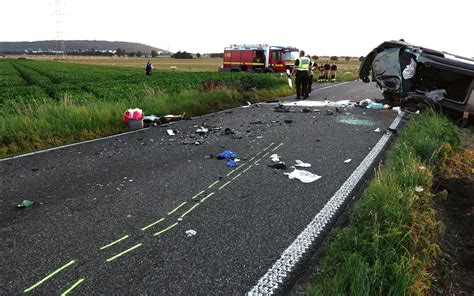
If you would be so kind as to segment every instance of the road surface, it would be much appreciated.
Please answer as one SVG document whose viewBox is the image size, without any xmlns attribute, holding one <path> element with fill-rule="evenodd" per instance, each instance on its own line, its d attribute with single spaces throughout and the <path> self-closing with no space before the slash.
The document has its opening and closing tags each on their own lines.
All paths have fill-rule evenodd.
<svg viewBox="0 0 474 296">
<path fill-rule="evenodd" d="M 295 106 L 290 113 L 273 112 L 276 104 L 258 104 L 243 108 L 238 108 L 129 134 L 22 157 L 0 161 L 0 261 L 2 268 L 0 279 L 0 295 L 12 295 L 24 292 L 40 295 L 67 293 L 81 295 L 104 294 L 131 295 L 242 294 L 269 288 L 263 286 L 275 284 L 270 269 L 280 266 L 282 255 L 318 214 L 328 210 L 324 207 L 345 183 L 381 139 L 396 117 L 394 111 L 348 108 L 310 107 L 313 112 L 300 112 L 304 107 Z M 357 82 L 340 84 L 318 85 L 310 100 L 356 100 L 379 97 L 379 91 L 374 86 Z M 322 177 L 311 183 L 303 183 L 284 174 L 293 169 L 281 170 L 270 168 L 270 155 L 277 153 L 289 168 L 298 160 L 311 164 L 306 170 Z M 225 160 L 216 160 L 216 155 L 224 150 L 234 151 L 241 160 L 238 168 L 228 168 Z M 204 122 L 211 128 L 208 134 L 201 136 L 194 132 Z M 33 207 L 18 209 L 16 205 L 26 199 L 34 201 Z M 176 136 L 168 136 L 167 129 L 175 130 Z M 334 115 L 326 115 L 326 109 L 334 110 Z M 299 264 L 291 259 L 290 266 Z M 272 292 L 281 291 L 279 285 Z"/>
</svg>

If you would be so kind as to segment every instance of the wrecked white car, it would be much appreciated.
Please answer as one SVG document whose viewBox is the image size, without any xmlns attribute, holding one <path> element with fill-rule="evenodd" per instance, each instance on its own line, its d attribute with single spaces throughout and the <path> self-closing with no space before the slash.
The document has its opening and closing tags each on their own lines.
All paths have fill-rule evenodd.
<svg viewBox="0 0 474 296">
<path fill-rule="evenodd" d="M 461 115 L 466 121 L 470 115 L 472 121 L 474 114 L 474 60 L 409 44 L 402 41 L 389 41 L 381 44 L 373 50 L 366 56 L 359 69 L 359 78 L 365 82 L 375 81 L 382 90 L 385 102 L 391 105 L 403 105 L 407 103 L 424 103 L 439 108 L 440 112 L 447 111 Z"/>
</svg>

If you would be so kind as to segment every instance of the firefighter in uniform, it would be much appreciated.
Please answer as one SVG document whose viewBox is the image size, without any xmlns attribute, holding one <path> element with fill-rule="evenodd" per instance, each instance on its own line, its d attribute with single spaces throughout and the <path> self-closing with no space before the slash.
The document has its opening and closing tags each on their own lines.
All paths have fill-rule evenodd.
<svg viewBox="0 0 474 296">
<path fill-rule="evenodd" d="M 318 69 L 318 65 L 312 60 L 311 59 L 310 55 L 305 56 L 310 59 L 309 69 L 308 84 L 307 82 L 308 90 L 308 94 L 311 94 L 312 90 L 312 86 L 314 74 L 314 71 Z"/>
<path fill-rule="evenodd" d="M 293 68 L 292 75 L 296 74 L 295 84 L 296 84 L 296 100 L 303 98 L 304 99 L 308 98 L 308 82 L 310 59 L 305 57 L 305 53 L 302 49 L 300 52 L 300 56 L 295 62 L 295 67 Z"/>
</svg>

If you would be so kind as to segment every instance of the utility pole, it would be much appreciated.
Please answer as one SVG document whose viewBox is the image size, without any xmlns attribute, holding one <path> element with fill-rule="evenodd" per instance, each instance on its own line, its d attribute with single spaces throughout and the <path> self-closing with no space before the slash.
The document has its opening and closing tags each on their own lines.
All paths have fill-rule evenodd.
<svg viewBox="0 0 474 296">
<path fill-rule="evenodd" d="M 56 18 L 57 40 L 57 50 L 60 54 L 61 52 L 64 58 L 65 52 L 65 48 L 64 41 L 62 37 L 62 15 L 63 17 L 61 0 L 54 0 L 54 14 Z"/>
</svg>

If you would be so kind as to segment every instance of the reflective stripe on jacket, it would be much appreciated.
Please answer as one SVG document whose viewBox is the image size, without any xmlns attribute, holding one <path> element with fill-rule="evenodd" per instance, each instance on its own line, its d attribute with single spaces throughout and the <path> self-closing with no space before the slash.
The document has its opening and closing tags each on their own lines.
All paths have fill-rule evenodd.
<svg viewBox="0 0 474 296">
<path fill-rule="evenodd" d="M 298 71 L 308 71 L 309 69 L 310 59 L 306 57 L 301 57 L 297 59 L 299 60 L 299 62 L 297 68 Z"/>
</svg>

